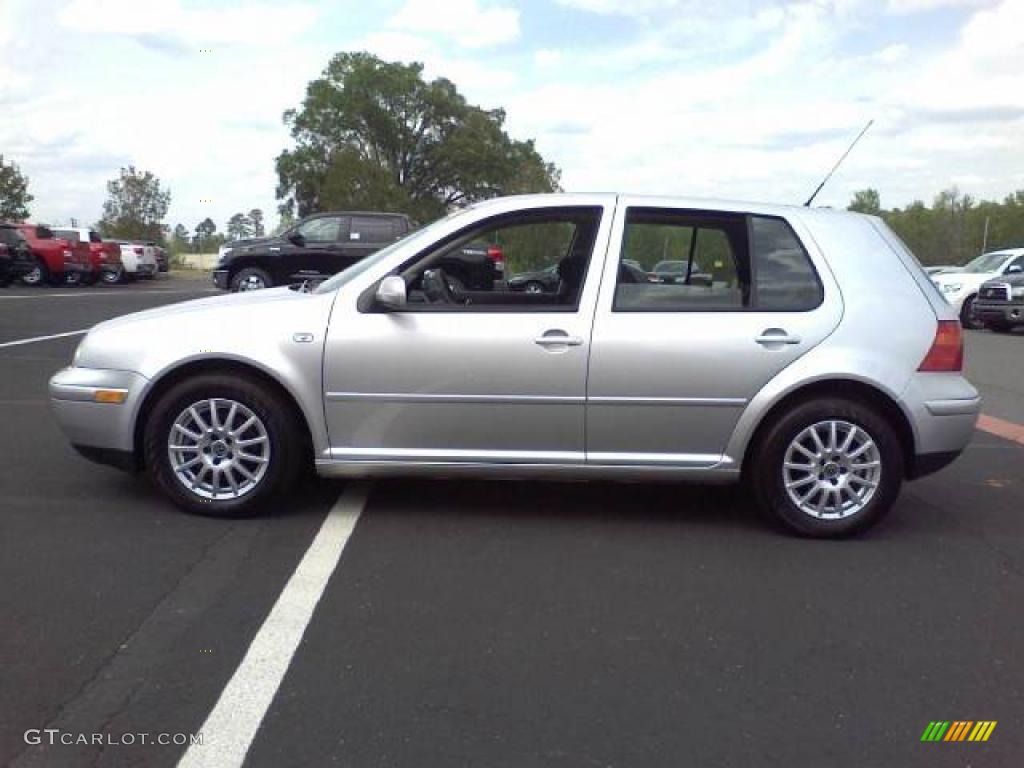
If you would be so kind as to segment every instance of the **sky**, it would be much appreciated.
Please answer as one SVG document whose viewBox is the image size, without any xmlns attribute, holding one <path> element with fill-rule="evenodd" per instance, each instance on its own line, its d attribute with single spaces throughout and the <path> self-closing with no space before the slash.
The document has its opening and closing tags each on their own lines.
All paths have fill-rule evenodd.
<svg viewBox="0 0 1024 768">
<path fill-rule="evenodd" d="M 427 77 L 449 77 L 472 103 L 507 110 L 507 131 L 516 139 L 534 138 L 542 155 L 562 168 L 565 190 L 695 195 L 787 203 L 802 203 L 869 118 L 876 123 L 815 202 L 842 208 L 858 188 L 876 187 L 885 207 L 901 206 L 953 185 L 979 198 L 999 198 L 1024 185 L 1024 0 L 802 0 L 786 3 L 745 0 L 434 0 L 202 2 L 183 0 L 0 0 L 0 153 L 29 175 L 33 220 L 55 223 L 98 220 L 107 182 L 128 164 L 154 172 L 173 193 L 167 225 L 182 223 L 190 230 L 207 215 L 222 229 L 233 212 L 262 208 L 271 227 L 277 220 L 275 157 L 291 144 L 281 113 L 300 105 L 306 86 L 338 51 L 367 50 L 389 60 L 424 62 Z"/>
</svg>

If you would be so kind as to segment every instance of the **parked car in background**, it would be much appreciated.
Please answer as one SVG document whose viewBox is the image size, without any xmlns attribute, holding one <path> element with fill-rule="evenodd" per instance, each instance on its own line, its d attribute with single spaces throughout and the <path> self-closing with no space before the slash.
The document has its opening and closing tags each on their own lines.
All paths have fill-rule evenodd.
<svg viewBox="0 0 1024 768">
<path fill-rule="evenodd" d="M 697 285 L 705 285 L 711 283 L 711 275 L 702 272 L 698 263 L 694 262 L 687 272 L 687 262 L 682 260 L 664 260 L 655 264 L 650 273 L 658 282 L 673 284 L 680 283 L 687 283 Z"/>
<path fill-rule="evenodd" d="M 154 249 L 154 252 L 157 264 L 158 273 L 167 273 L 169 270 L 169 258 L 166 250 L 156 242 L 147 242 L 146 244 Z"/>
<path fill-rule="evenodd" d="M 1017 327 L 1024 326 L 1024 271 L 1010 272 L 999 278 L 985 282 L 980 287 L 975 305 L 975 312 L 980 322 L 987 328 L 996 332 L 1008 332 Z"/>
<path fill-rule="evenodd" d="M 159 270 L 155 248 L 145 242 L 119 239 L 114 239 L 110 241 L 119 245 L 123 269 L 120 274 L 106 273 L 102 276 L 105 282 L 113 283 L 141 278 L 150 279 L 155 277 Z"/>
<path fill-rule="evenodd" d="M 213 280 L 216 286 L 224 290 L 239 291 L 260 289 L 329 277 L 409 233 L 413 227 L 409 218 L 403 214 L 360 212 L 326 212 L 307 217 L 278 236 L 248 239 L 225 244 L 213 273 Z"/>
<path fill-rule="evenodd" d="M 730 483 L 746 480 L 761 508 L 802 536 L 839 537 L 867 529 L 892 507 L 904 482 L 937 471 L 955 459 L 971 439 L 980 407 L 978 391 L 962 376 L 963 340 L 958 319 L 911 254 L 880 218 L 826 209 L 619 195 L 559 194 L 515 197 L 481 202 L 431 225 L 311 289 L 303 286 L 197 300 L 109 320 L 93 327 L 76 349 L 72 366 L 55 374 L 49 385 L 54 415 L 72 444 L 89 459 L 148 472 L 156 487 L 186 511 L 231 517 L 274 508 L 311 469 L 328 478 L 405 474 Z M 496 285 L 487 290 L 451 292 L 442 261 L 451 250 L 472 241 L 501 242 L 513 258 L 558 272 L 561 285 L 555 293 L 530 294 Z M 664 240 L 669 257 L 715 265 L 712 284 L 630 282 L 619 268 L 634 228 Z M 686 232 L 698 230 L 721 240 L 714 254 L 682 246 Z M 529 236 L 544 226 L 560 234 L 557 239 Z"/>
<path fill-rule="evenodd" d="M 35 264 L 34 256 L 26 238 L 16 224 L 0 221 L 0 287 L 6 287 L 12 282 L 33 269 Z"/>
<path fill-rule="evenodd" d="M 983 326 L 976 314 L 975 304 L 980 286 L 984 283 L 1000 276 L 1024 272 L 1024 247 L 990 252 L 979 256 L 957 271 L 932 276 L 932 280 L 959 315 L 962 325 L 966 328 L 979 328 Z"/>
<path fill-rule="evenodd" d="M 89 273 L 83 273 L 81 280 L 84 284 L 91 284 L 104 278 L 104 274 L 118 275 L 122 269 L 121 253 L 120 248 L 116 243 L 103 240 L 99 233 L 94 230 L 86 228 L 61 227 L 53 229 L 55 234 L 75 244 L 84 243 L 88 250 L 91 268 Z"/>
<path fill-rule="evenodd" d="M 74 284 L 81 281 L 83 274 L 88 275 L 92 270 L 88 246 L 72 242 L 65 238 L 57 237 L 50 227 L 40 224 L 21 223 L 17 226 L 25 237 L 32 251 L 35 263 L 21 278 L 26 285 L 39 286 L 48 283 L 53 285 Z"/>
<path fill-rule="evenodd" d="M 556 264 L 544 269 L 521 273 L 508 279 L 508 289 L 515 291 L 523 291 L 529 293 L 553 293 L 557 291 L 560 281 Z"/>
</svg>

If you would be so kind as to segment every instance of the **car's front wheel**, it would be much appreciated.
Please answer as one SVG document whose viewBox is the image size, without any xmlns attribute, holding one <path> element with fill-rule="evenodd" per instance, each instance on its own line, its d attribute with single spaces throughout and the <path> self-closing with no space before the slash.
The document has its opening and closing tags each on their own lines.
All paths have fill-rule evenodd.
<svg viewBox="0 0 1024 768">
<path fill-rule="evenodd" d="M 32 269 L 21 276 L 22 282 L 26 285 L 34 287 L 42 286 L 49 281 L 49 273 L 45 264 L 37 257 Z"/>
<path fill-rule="evenodd" d="M 125 273 L 123 266 L 119 265 L 115 270 L 104 270 L 101 272 L 100 279 L 105 285 L 112 285 L 117 284 L 123 281 Z"/>
<path fill-rule="evenodd" d="M 983 327 L 977 314 L 975 303 L 976 297 L 970 296 L 964 300 L 961 310 L 960 317 L 961 324 L 963 328 L 976 330 Z"/>
<path fill-rule="evenodd" d="M 231 280 L 231 291 L 242 291 L 259 290 L 272 287 L 273 281 L 268 273 L 261 269 L 254 267 L 247 267 L 238 271 Z"/>
<path fill-rule="evenodd" d="M 189 512 L 209 516 L 238 517 L 257 513 L 290 487 L 309 458 L 293 407 L 268 385 L 233 375 L 204 374 L 177 383 L 159 398 L 145 427 L 144 448 L 147 469 L 156 485 L 179 506 Z"/>
<path fill-rule="evenodd" d="M 846 536 L 866 529 L 883 516 L 895 502 L 904 474 L 903 455 L 898 437 L 885 418 L 868 405 L 854 400 L 828 398 L 808 401 L 798 406 L 775 422 L 769 429 L 752 457 L 751 477 L 760 507 L 791 530 L 806 536 L 825 538 Z"/>
</svg>

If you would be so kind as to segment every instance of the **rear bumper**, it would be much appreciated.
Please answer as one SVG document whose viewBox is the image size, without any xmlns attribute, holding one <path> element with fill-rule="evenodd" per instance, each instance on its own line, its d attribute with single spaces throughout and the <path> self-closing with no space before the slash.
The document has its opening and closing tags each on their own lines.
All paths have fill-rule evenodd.
<svg viewBox="0 0 1024 768">
<path fill-rule="evenodd" d="M 902 398 L 914 430 L 915 456 L 908 470 L 908 477 L 919 477 L 942 468 L 955 459 L 969 443 L 973 436 L 976 422 L 981 410 L 981 399 L 977 390 L 959 373 L 917 373 L 912 378 Z"/>
</svg>

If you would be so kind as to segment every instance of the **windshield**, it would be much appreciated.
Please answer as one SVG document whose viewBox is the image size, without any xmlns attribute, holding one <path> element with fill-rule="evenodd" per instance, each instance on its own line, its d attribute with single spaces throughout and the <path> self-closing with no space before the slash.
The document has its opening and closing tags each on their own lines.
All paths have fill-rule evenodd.
<svg viewBox="0 0 1024 768">
<path fill-rule="evenodd" d="M 1004 253 L 988 253 L 980 256 L 968 263 L 961 271 L 967 273 L 983 273 L 996 272 L 1004 262 L 1011 255 Z"/>
<path fill-rule="evenodd" d="M 433 233 L 442 228 L 454 218 L 462 215 L 473 208 L 471 206 L 455 212 L 423 228 L 414 231 L 397 241 L 377 252 L 361 260 L 322 283 L 315 289 L 314 293 L 328 293 L 336 290 L 390 256 L 396 250 L 416 240 L 422 239 L 428 240 Z"/>
</svg>

